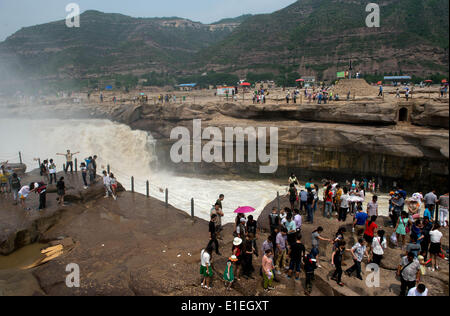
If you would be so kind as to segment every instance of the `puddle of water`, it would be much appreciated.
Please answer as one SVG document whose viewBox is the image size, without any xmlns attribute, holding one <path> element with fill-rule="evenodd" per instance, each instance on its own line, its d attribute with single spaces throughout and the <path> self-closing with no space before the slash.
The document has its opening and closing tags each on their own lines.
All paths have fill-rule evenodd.
<svg viewBox="0 0 450 316">
<path fill-rule="evenodd" d="M 24 247 L 7 256 L 0 256 L 0 270 L 19 269 L 30 265 L 45 256 L 41 254 L 41 250 L 49 246 L 45 244 L 35 243 Z"/>
<path fill-rule="evenodd" d="M 128 221 L 129 220 L 123 217 L 123 216 L 111 213 L 112 212 L 105 213 L 101 212 L 100 215 L 101 219 L 105 219 L 116 222 L 117 223 L 123 223 Z"/>
</svg>

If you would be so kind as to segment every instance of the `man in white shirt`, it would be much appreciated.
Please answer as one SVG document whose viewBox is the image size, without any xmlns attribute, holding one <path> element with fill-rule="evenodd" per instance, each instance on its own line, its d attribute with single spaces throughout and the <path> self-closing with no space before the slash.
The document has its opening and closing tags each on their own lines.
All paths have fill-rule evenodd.
<svg viewBox="0 0 450 316">
<path fill-rule="evenodd" d="M 418 284 L 417 287 L 410 289 L 407 296 L 428 296 L 428 290 L 424 284 Z"/>
<path fill-rule="evenodd" d="M 56 166 L 53 160 L 54 159 L 50 159 L 49 163 L 48 164 L 48 168 L 49 172 L 50 180 L 49 184 L 52 184 L 54 179 L 55 184 L 57 182 L 56 173 Z"/>
<path fill-rule="evenodd" d="M 112 195 L 111 183 L 111 179 L 109 175 L 108 175 L 106 171 L 103 171 L 103 182 L 105 189 L 105 198 L 107 198 L 111 195 Z"/>
</svg>

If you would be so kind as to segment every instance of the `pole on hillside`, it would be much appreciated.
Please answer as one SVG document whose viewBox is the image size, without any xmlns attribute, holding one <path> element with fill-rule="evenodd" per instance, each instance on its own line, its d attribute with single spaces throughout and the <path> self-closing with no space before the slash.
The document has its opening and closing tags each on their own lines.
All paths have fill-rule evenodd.
<svg viewBox="0 0 450 316">
<path fill-rule="evenodd" d="M 168 188 L 166 188 L 165 191 L 165 205 L 167 209 L 168 207 Z"/>
<path fill-rule="evenodd" d="M 107 168 L 107 173 L 110 174 L 110 166 L 108 163 Z"/>
<path fill-rule="evenodd" d="M 280 195 L 278 191 L 277 192 L 277 206 L 278 212 L 279 214 L 281 210 L 280 207 Z"/>
<path fill-rule="evenodd" d="M 77 167 L 78 163 L 77 162 L 77 158 L 74 159 L 75 167 L 74 165 L 75 171 L 76 173 L 77 171 Z"/>
<path fill-rule="evenodd" d="M 191 201 L 191 217 L 194 218 L 194 198 L 192 198 Z"/>
<path fill-rule="evenodd" d="M 131 192 L 135 193 L 134 192 L 134 176 L 132 176 L 131 179 Z"/>
<path fill-rule="evenodd" d="M 41 165 L 41 161 L 39 157 L 38 159 L 39 169 Z"/>
<path fill-rule="evenodd" d="M 19 152 L 19 161 L 21 165 L 22 163 L 22 158 L 20 150 Z"/>
<path fill-rule="evenodd" d="M 146 184 L 146 195 L 148 199 L 149 196 L 149 182 L 147 179 Z"/>
</svg>

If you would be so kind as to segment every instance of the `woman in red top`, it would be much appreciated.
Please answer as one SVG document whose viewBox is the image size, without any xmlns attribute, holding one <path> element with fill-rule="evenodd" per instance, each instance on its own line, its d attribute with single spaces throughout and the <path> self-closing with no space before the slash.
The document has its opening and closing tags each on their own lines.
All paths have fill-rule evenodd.
<svg viewBox="0 0 450 316">
<path fill-rule="evenodd" d="M 366 228 L 364 234 L 364 238 L 367 243 L 368 247 L 368 251 L 370 252 L 372 243 L 374 238 L 375 233 L 378 227 L 378 225 L 374 222 L 376 222 L 377 216 L 372 216 L 371 219 L 366 222 Z"/>
<path fill-rule="evenodd" d="M 326 190 L 325 195 L 325 204 L 324 213 L 324 217 L 331 218 L 332 213 L 332 209 L 333 193 L 331 189 L 332 188 L 331 185 L 329 185 Z"/>
</svg>

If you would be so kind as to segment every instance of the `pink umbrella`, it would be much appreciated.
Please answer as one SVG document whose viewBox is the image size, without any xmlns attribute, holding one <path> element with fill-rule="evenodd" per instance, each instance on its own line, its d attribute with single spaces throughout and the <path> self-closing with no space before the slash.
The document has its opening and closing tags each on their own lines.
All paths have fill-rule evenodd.
<svg viewBox="0 0 450 316">
<path fill-rule="evenodd" d="M 305 80 L 303 79 L 297 79 L 296 82 L 303 82 Z"/>
<path fill-rule="evenodd" d="M 249 206 L 243 206 L 245 207 L 240 207 L 235 210 L 234 213 L 242 213 L 240 214 L 250 213 L 254 211 L 255 211 L 255 209 Z"/>
</svg>

